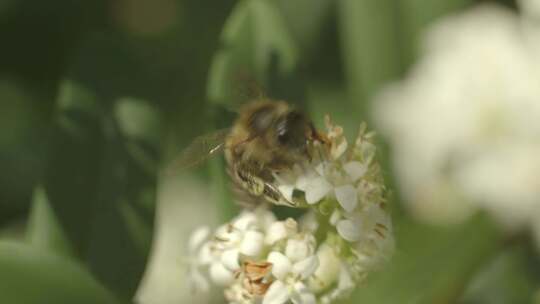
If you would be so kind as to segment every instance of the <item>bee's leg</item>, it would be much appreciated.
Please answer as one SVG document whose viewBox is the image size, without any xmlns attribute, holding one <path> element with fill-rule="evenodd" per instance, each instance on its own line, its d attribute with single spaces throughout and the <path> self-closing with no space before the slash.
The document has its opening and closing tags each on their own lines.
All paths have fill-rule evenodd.
<svg viewBox="0 0 540 304">
<path fill-rule="evenodd" d="M 247 191 L 253 195 L 257 196 L 261 196 L 264 192 L 264 182 L 259 178 L 254 175 L 244 168 L 238 166 L 235 170 L 236 175 L 242 184 L 242 185 Z"/>
<path fill-rule="evenodd" d="M 329 142 L 329 141 L 325 134 L 319 132 L 311 122 L 309 125 L 309 126 L 311 133 L 310 139 L 318 141 L 324 144 L 330 143 Z"/>
<path fill-rule="evenodd" d="M 279 190 L 275 188 L 271 183 L 265 182 L 264 185 L 265 187 L 263 192 L 266 199 L 271 201 L 274 204 L 278 205 L 282 205 L 292 207 L 296 207 L 295 203 L 286 199 L 285 198 Z"/>
<path fill-rule="evenodd" d="M 235 168 L 235 174 L 240 182 L 242 186 L 247 192 L 256 197 L 261 197 L 265 200 L 273 204 L 278 205 L 295 206 L 295 204 L 285 199 L 279 190 L 270 183 L 269 182 L 254 174 L 247 168 L 243 166 L 239 166 Z"/>
<path fill-rule="evenodd" d="M 313 159 L 313 158 L 308 147 L 308 145 L 306 145 L 303 150 L 303 153 L 308 159 L 310 163 Z"/>
</svg>

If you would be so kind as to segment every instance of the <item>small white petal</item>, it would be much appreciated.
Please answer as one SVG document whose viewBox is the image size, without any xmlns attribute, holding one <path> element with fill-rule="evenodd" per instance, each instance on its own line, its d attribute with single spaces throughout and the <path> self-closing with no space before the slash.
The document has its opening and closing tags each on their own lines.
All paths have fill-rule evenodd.
<svg viewBox="0 0 540 304">
<path fill-rule="evenodd" d="M 324 162 L 319 164 L 315 167 L 315 171 L 321 176 L 324 176 L 325 174 L 325 166 L 326 164 Z"/>
<path fill-rule="evenodd" d="M 357 193 L 356 189 L 351 185 L 345 185 L 343 186 L 337 187 L 334 189 L 336 197 L 339 203 L 345 211 L 349 212 L 353 211 L 356 207 L 358 202 Z"/>
<path fill-rule="evenodd" d="M 340 275 L 338 283 L 338 289 L 341 291 L 349 290 L 355 286 L 354 282 L 349 272 L 349 271 L 345 265 L 342 265 L 340 273 Z"/>
<path fill-rule="evenodd" d="M 310 251 L 309 244 L 304 240 L 293 239 L 289 239 L 286 246 L 285 253 L 288 258 L 294 263 L 304 259 L 310 255 Z"/>
<path fill-rule="evenodd" d="M 260 232 L 251 230 L 246 232 L 242 241 L 240 245 L 240 253 L 241 253 L 247 256 L 254 257 L 258 256 L 261 252 L 263 247 L 264 235 Z"/>
<path fill-rule="evenodd" d="M 278 189 L 286 200 L 288 201 L 292 201 L 292 197 L 294 189 L 295 189 L 294 185 L 288 184 L 283 184 L 285 185 L 280 185 L 277 187 Z"/>
<path fill-rule="evenodd" d="M 234 221 L 233 226 L 237 229 L 243 231 L 247 230 L 250 227 L 257 224 L 257 217 L 254 213 L 246 211 L 245 211 Z"/>
<path fill-rule="evenodd" d="M 216 230 L 215 236 L 219 239 L 222 240 L 218 243 L 226 246 L 231 244 L 235 244 L 240 241 L 240 240 L 242 236 L 239 230 L 230 225 L 226 224 L 228 225 L 223 225 Z"/>
<path fill-rule="evenodd" d="M 333 159 L 337 159 L 342 156 L 345 151 L 347 150 L 348 144 L 346 140 L 344 138 L 337 146 L 333 146 L 331 150 L 331 157 L 332 155 Z"/>
<path fill-rule="evenodd" d="M 276 185 L 277 184 L 292 184 L 292 183 L 294 180 L 294 178 L 292 174 L 287 174 L 285 173 L 279 174 L 275 172 L 273 172 L 272 175 L 274 177 Z"/>
<path fill-rule="evenodd" d="M 292 233 L 297 233 L 298 229 L 298 223 L 292 218 L 288 218 L 284 221 L 286 229 L 290 232 L 288 233 L 294 234 Z"/>
<path fill-rule="evenodd" d="M 270 211 L 264 208 L 260 208 L 256 210 L 256 211 L 258 227 L 266 231 L 271 224 L 277 221 L 276 217 L 273 212 Z"/>
<path fill-rule="evenodd" d="M 302 231 L 313 233 L 318 229 L 319 225 L 319 221 L 317 218 L 317 214 L 314 212 L 308 212 L 303 215 L 299 220 L 299 225 Z"/>
<path fill-rule="evenodd" d="M 331 189 L 332 189 L 332 185 L 322 177 L 318 177 L 311 180 L 307 185 L 305 190 L 306 200 L 307 204 L 312 204 L 316 203 L 326 196 Z"/>
<path fill-rule="evenodd" d="M 364 176 L 367 171 L 367 166 L 366 166 L 361 163 L 357 161 L 352 161 L 350 162 L 349 162 L 344 165 L 344 169 L 349 176 L 350 176 L 353 181 L 357 181 L 360 177 Z"/>
<path fill-rule="evenodd" d="M 201 248 L 198 256 L 196 256 L 197 259 L 200 265 L 209 265 L 214 259 L 211 249 L 211 243 L 209 242 L 207 243 L 205 243 Z"/>
<path fill-rule="evenodd" d="M 311 256 L 307 258 L 294 264 L 292 269 L 293 273 L 298 274 L 300 275 L 303 280 L 304 280 L 311 276 L 317 269 L 319 265 L 319 262 L 317 256 Z"/>
<path fill-rule="evenodd" d="M 319 261 L 319 265 L 316 270 L 314 277 L 310 281 L 310 289 L 315 292 L 319 292 L 327 288 L 336 282 L 339 276 L 341 269 L 341 265 L 340 260 L 331 246 L 326 243 L 322 243 L 317 252 L 317 256 Z"/>
<path fill-rule="evenodd" d="M 190 240 L 189 238 L 188 248 L 191 253 L 193 253 L 197 251 L 200 247 L 204 241 L 206 241 L 210 233 L 210 228 L 205 226 L 206 227 L 200 227 L 195 230 L 191 235 Z"/>
<path fill-rule="evenodd" d="M 375 223 L 376 222 L 392 224 L 391 223 L 390 219 L 387 213 L 378 205 L 373 205 L 368 208 L 366 212 L 366 216 Z"/>
<path fill-rule="evenodd" d="M 234 271 L 239 269 L 240 268 L 239 261 L 239 253 L 237 249 L 231 249 L 223 252 L 221 256 L 221 263 L 229 270 L 234 272 Z"/>
<path fill-rule="evenodd" d="M 291 296 L 291 300 L 293 304 L 314 304 L 316 303 L 316 299 L 314 294 L 302 283 L 298 282 L 293 286 L 294 290 L 293 294 Z"/>
<path fill-rule="evenodd" d="M 214 283 L 221 286 L 225 286 L 230 284 L 233 282 L 234 278 L 233 272 L 229 271 L 222 263 L 216 262 L 211 265 L 209 273 L 210 273 L 210 277 Z"/>
<path fill-rule="evenodd" d="M 226 237 L 230 232 L 230 225 L 226 224 L 224 225 L 222 225 L 216 229 L 215 233 L 215 237 L 216 236 L 221 239 L 222 237 Z"/>
<path fill-rule="evenodd" d="M 274 251 L 269 254 L 268 258 L 268 262 L 272 263 L 272 274 L 278 279 L 284 279 L 287 274 L 291 271 L 292 265 L 288 258 L 286 256 L 279 252 Z"/>
<path fill-rule="evenodd" d="M 201 272 L 196 269 L 195 269 L 190 272 L 190 281 L 193 286 L 194 290 L 204 292 L 208 292 L 210 288 L 209 283 L 207 279 Z"/>
<path fill-rule="evenodd" d="M 336 227 L 339 234 L 346 240 L 352 242 L 358 241 L 361 237 L 361 228 L 358 222 L 359 221 L 355 221 L 348 219 L 344 220 L 341 220 L 337 223 Z"/>
<path fill-rule="evenodd" d="M 335 209 L 331 215 L 329 221 L 334 227 L 341 218 L 341 211 L 340 213 L 339 209 Z"/>
<path fill-rule="evenodd" d="M 282 221 L 278 222 L 275 222 L 271 224 L 267 232 L 266 236 L 265 243 L 271 245 L 278 241 L 283 239 L 287 237 L 288 233 L 287 226 L 286 228 L 286 223 Z"/>
<path fill-rule="evenodd" d="M 286 303 L 289 299 L 289 292 L 287 286 L 282 282 L 278 280 L 274 281 L 276 282 L 273 282 L 267 291 L 263 299 L 262 304 L 282 304 Z"/>
<path fill-rule="evenodd" d="M 305 192 L 308 185 L 313 177 L 309 177 L 305 175 L 300 175 L 297 180 L 295 186 L 298 189 Z"/>
</svg>

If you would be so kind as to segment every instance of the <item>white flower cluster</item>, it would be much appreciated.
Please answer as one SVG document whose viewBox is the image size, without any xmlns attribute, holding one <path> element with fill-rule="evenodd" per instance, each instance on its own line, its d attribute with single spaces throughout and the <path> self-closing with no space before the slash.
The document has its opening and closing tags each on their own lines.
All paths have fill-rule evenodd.
<svg viewBox="0 0 540 304">
<path fill-rule="evenodd" d="M 405 80 L 387 89 L 376 102 L 376 117 L 383 134 L 387 135 L 392 145 L 396 172 L 402 191 L 414 215 L 434 223 L 450 223 L 464 220 L 479 208 L 488 211 L 508 227 L 515 228 L 536 222 L 540 211 L 540 26 L 535 20 L 523 17 L 507 9 L 493 5 L 483 5 L 465 13 L 447 18 L 434 26 L 427 34 L 422 57 Z M 538 0 L 522 0 L 524 16 L 539 16 Z"/>
<path fill-rule="evenodd" d="M 212 235 L 209 228 L 201 228 L 192 235 L 189 246 L 191 259 L 190 276 L 195 288 L 203 291 L 208 290 L 211 283 L 225 288 L 224 294 L 229 303 L 295 304 L 330 303 L 348 294 L 371 270 L 392 254 L 394 243 L 391 221 L 385 207 L 384 188 L 379 168 L 375 158 L 375 147 L 371 141 L 373 133 L 367 133 L 363 125 L 355 142 L 349 146 L 340 127 L 334 125 L 327 119 L 328 132 L 324 135 L 328 142 L 312 148 L 313 156 L 311 161 L 296 166 L 291 171 L 275 173 L 275 185 L 289 200 L 298 200 L 300 205 L 306 207 L 306 212 L 298 221 L 290 218 L 280 222 L 264 205 L 252 211 L 244 211 L 229 223 L 219 227 Z"/>
<path fill-rule="evenodd" d="M 335 228 L 341 238 L 356 245 L 357 250 L 370 250 L 373 246 L 381 252 L 392 252 L 394 246 L 393 242 L 391 220 L 385 208 L 385 189 L 379 165 L 375 158 L 376 148 L 372 141 L 374 133 L 367 132 L 365 123 L 361 125 L 357 137 L 353 143 L 349 144 L 344 135 L 342 127 L 334 125 L 326 116 L 327 134 L 329 145 L 316 147 L 312 161 L 302 166 L 297 165 L 293 170 L 276 175 L 276 183 L 278 188 L 289 200 L 302 199 L 311 207 L 316 209 L 320 214 L 329 215 L 329 221 Z M 301 192 L 299 199 L 292 194 Z"/>
<path fill-rule="evenodd" d="M 319 263 L 315 254 L 316 244 L 314 236 L 309 233 L 299 233 L 295 220 L 277 221 L 272 212 L 262 208 L 252 211 L 245 211 L 229 223 L 219 227 L 211 238 L 207 228 L 201 228 L 192 235 L 189 248 L 194 259 L 192 263 L 191 274 L 196 289 L 207 290 L 209 286 L 208 279 L 217 285 L 226 287 L 225 296 L 230 303 L 253 303 L 257 300 L 262 300 L 262 303 L 284 303 L 290 299 L 299 299 L 297 303 L 315 303 L 315 297 L 309 290 L 306 284 L 317 268 Z"/>
</svg>

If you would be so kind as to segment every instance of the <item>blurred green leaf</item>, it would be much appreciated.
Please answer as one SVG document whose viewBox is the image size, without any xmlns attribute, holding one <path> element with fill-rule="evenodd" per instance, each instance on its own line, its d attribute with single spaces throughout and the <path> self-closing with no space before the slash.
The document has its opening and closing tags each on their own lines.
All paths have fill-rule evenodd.
<svg viewBox="0 0 540 304">
<path fill-rule="evenodd" d="M 305 56 L 312 52 L 320 55 L 320 50 L 314 49 L 321 44 L 322 35 L 328 27 L 332 20 L 331 16 L 333 15 L 336 1 L 330 0 L 297 0 L 293 1 L 287 0 L 274 0 L 289 28 L 291 35 L 297 43 L 302 52 L 302 56 Z M 299 60 L 305 60 L 303 57 Z"/>
<path fill-rule="evenodd" d="M 481 269 L 474 277 L 467 289 L 460 302 L 464 304 L 485 303 L 494 304 L 517 303 L 533 303 L 533 298 L 540 282 L 540 278 L 538 274 L 538 264 L 535 264 L 530 255 L 535 253 L 530 253 L 522 246 L 512 246 L 501 252 Z"/>
<path fill-rule="evenodd" d="M 65 111 L 82 111 L 91 114 L 97 115 L 98 108 L 97 107 L 97 97 L 91 91 L 70 79 L 64 79 L 60 85 L 58 100 L 57 105 L 60 110 Z"/>
<path fill-rule="evenodd" d="M 343 48 L 343 57 L 349 92 L 352 103 L 361 115 L 361 119 L 366 119 L 369 108 L 367 102 L 384 83 L 397 77 L 400 71 L 398 37 L 396 19 L 396 2 L 392 0 L 368 1 L 344 0 L 338 2 L 338 6 L 341 44 Z"/>
<path fill-rule="evenodd" d="M 150 103 L 138 99 L 125 97 L 127 98 L 120 98 L 115 104 L 114 112 L 121 132 L 129 138 L 141 139 L 150 143 L 157 145 L 159 141 L 160 127 L 160 116 L 157 110 Z"/>
<path fill-rule="evenodd" d="M 97 103 L 98 107 L 96 115 L 85 112 L 84 108 L 72 109 L 59 109 L 59 121 L 70 120 L 72 126 L 81 131 L 76 136 L 63 124 L 59 123 L 53 132 L 51 157 L 44 181 L 50 204 L 69 239 L 77 256 L 99 281 L 125 300 L 131 299 L 138 285 L 144 269 L 150 241 L 141 241 L 145 235 L 134 235 L 151 227 L 153 219 L 153 212 L 137 206 L 143 195 L 147 197 L 148 189 L 155 187 L 155 175 L 150 174 L 133 158 L 127 147 L 128 138 L 123 133 L 112 107 L 104 107 L 102 103 Z M 72 94 L 60 94 L 60 96 L 71 96 L 75 101 L 84 99 L 86 94 L 78 95 L 85 90 L 72 90 Z M 145 117 L 139 108 L 135 112 L 141 115 L 133 115 L 130 119 Z M 130 127 L 136 128 L 136 122 L 132 121 Z M 130 204 L 129 209 L 123 204 Z M 146 227 L 135 227 L 138 224 Z"/>
<path fill-rule="evenodd" d="M 2 303 L 33 304 L 69 304 L 73 303 L 82 304 L 118 303 L 110 293 L 98 283 L 83 269 L 69 260 L 38 249 L 32 246 L 19 243 L 0 241 L 0 292 Z"/>
<path fill-rule="evenodd" d="M 123 219 L 125 225 L 132 238 L 137 246 L 140 252 L 144 254 L 150 247 L 152 237 L 151 228 L 138 211 L 133 205 L 128 203 L 129 202 L 125 202 L 120 204 L 119 203 L 120 213 Z"/>
<path fill-rule="evenodd" d="M 24 87 L 14 82 L 0 79 L 0 103 L 2 111 L 0 111 L 0 147 L 3 149 L 13 149 L 14 146 L 20 145 L 22 141 L 30 136 L 35 126 L 40 114 L 32 108 L 35 101 L 31 95 L 27 93 Z"/>
<path fill-rule="evenodd" d="M 48 101 L 41 99 L 35 88 L 15 79 L 0 75 L 0 167 L 3 171 L 0 175 L 0 226 L 5 222 L 11 222 L 15 219 L 22 218 L 29 206 L 31 194 L 36 182 L 42 174 L 47 153 L 50 122 L 51 105 Z"/>
<path fill-rule="evenodd" d="M 100 113 L 97 97 L 93 92 L 79 84 L 69 79 L 64 79 L 60 85 L 59 94 L 57 98 L 57 117 L 58 123 L 74 138 L 83 141 L 91 135 L 86 133 L 89 131 L 85 123 L 91 120 L 95 120 L 99 117 Z"/>
<path fill-rule="evenodd" d="M 336 107 L 336 104 L 347 104 L 347 96 L 345 86 L 338 86 L 322 82 L 316 82 L 318 83 L 313 83 L 308 87 L 309 115 L 315 124 L 321 128 L 323 128 L 325 115 L 330 115 L 330 118 L 336 123 L 342 126 L 347 137 L 352 138 L 357 135 L 358 129 L 361 121 L 357 116 L 355 112 L 344 106 Z"/>
<path fill-rule="evenodd" d="M 20 221 L 15 221 L 11 223 L 4 225 L 0 231 L 0 240 L 10 240 L 17 241 L 24 240 L 26 237 L 26 222 Z"/>
<path fill-rule="evenodd" d="M 127 150 L 133 158 L 148 174 L 156 174 L 158 167 L 158 159 L 157 150 L 159 146 L 161 133 L 161 116 L 157 109 L 147 102 L 139 99 L 125 97 L 120 99 L 115 103 L 114 112 L 116 123 L 123 137 Z"/>
<path fill-rule="evenodd" d="M 397 244 L 397 252 L 387 267 L 370 277 L 365 285 L 356 292 L 354 299 L 357 303 L 368 303 L 387 304 L 404 303 L 409 304 L 454 303 L 458 299 L 473 273 L 498 250 L 498 232 L 493 224 L 485 217 L 477 217 L 457 228 L 435 228 L 419 224 L 406 220 L 399 221 L 395 227 Z"/>
<path fill-rule="evenodd" d="M 225 168 L 224 160 L 216 158 L 209 161 L 209 172 L 212 178 L 212 192 L 216 194 L 219 199 L 219 203 L 217 207 L 219 209 L 219 213 L 223 221 L 228 221 L 234 217 L 238 214 L 239 206 L 233 199 L 233 195 L 231 192 L 229 177 L 226 173 Z"/>
<path fill-rule="evenodd" d="M 293 71 L 297 62 L 298 51 L 290 35 L 282 17 L 272 1 L 262 0 L 245 0 L 239 2 L 226 22 L 222 34 L 223 47 L 215 56 L 210 69 L 207 89 L 207 93 L 211 101 L 235 108 L 251 96 L 245 96 L 245 92 L 241 92 L 241 84 L 248 85 L 255 83 L 269 85 L 272 77 L 271 72 L 276 73 L 278 77 L 284 78 Z M 255 92 L 251 95 L 256 95 L 263 92 Z M 257 90 L 259 88 L 249 88 Z"/>
<path fill-rule="evenodd" d="M 69 242 L 58 221 L 49 203 L 45 190 L 42 186 L 38 186 L 34 191 L 33 200 L 26 233 L 27 241 L 38 250 L 48 250 L 57 254 L 68 255 L 72 254 Z"/>
</svg>

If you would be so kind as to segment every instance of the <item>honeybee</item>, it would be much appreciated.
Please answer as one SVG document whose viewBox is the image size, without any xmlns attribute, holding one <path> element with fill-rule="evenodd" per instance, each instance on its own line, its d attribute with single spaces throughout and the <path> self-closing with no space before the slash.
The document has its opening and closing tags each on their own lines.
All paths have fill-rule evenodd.
<svg viewBox="0 0 540 304">
<path fill-rule="evenodd" d="M 181 154 L 177 162 L 182 167 L 194 166 L 209 157 L 224 151 L 228 172 L 236 186 L 236 193 L 241 196 L 247 193 L 248 197 L 243 196 L 244 203 L 257 202 L 261 200 L 280 205 L 296 206 L 294 202 L 285 198 L 273 184 L 274 173 L 291 168 L 295 163 L 310 159 L 309 146 L 316 141 L 324 142 L 323 136 L 317 132 L 312 122 L 302 113 L 283 101 L 259 100 L 247 104 L 240 108 L 239 115 L 231 128 L 214 132 L 197 138 Z"/>
</svg>

